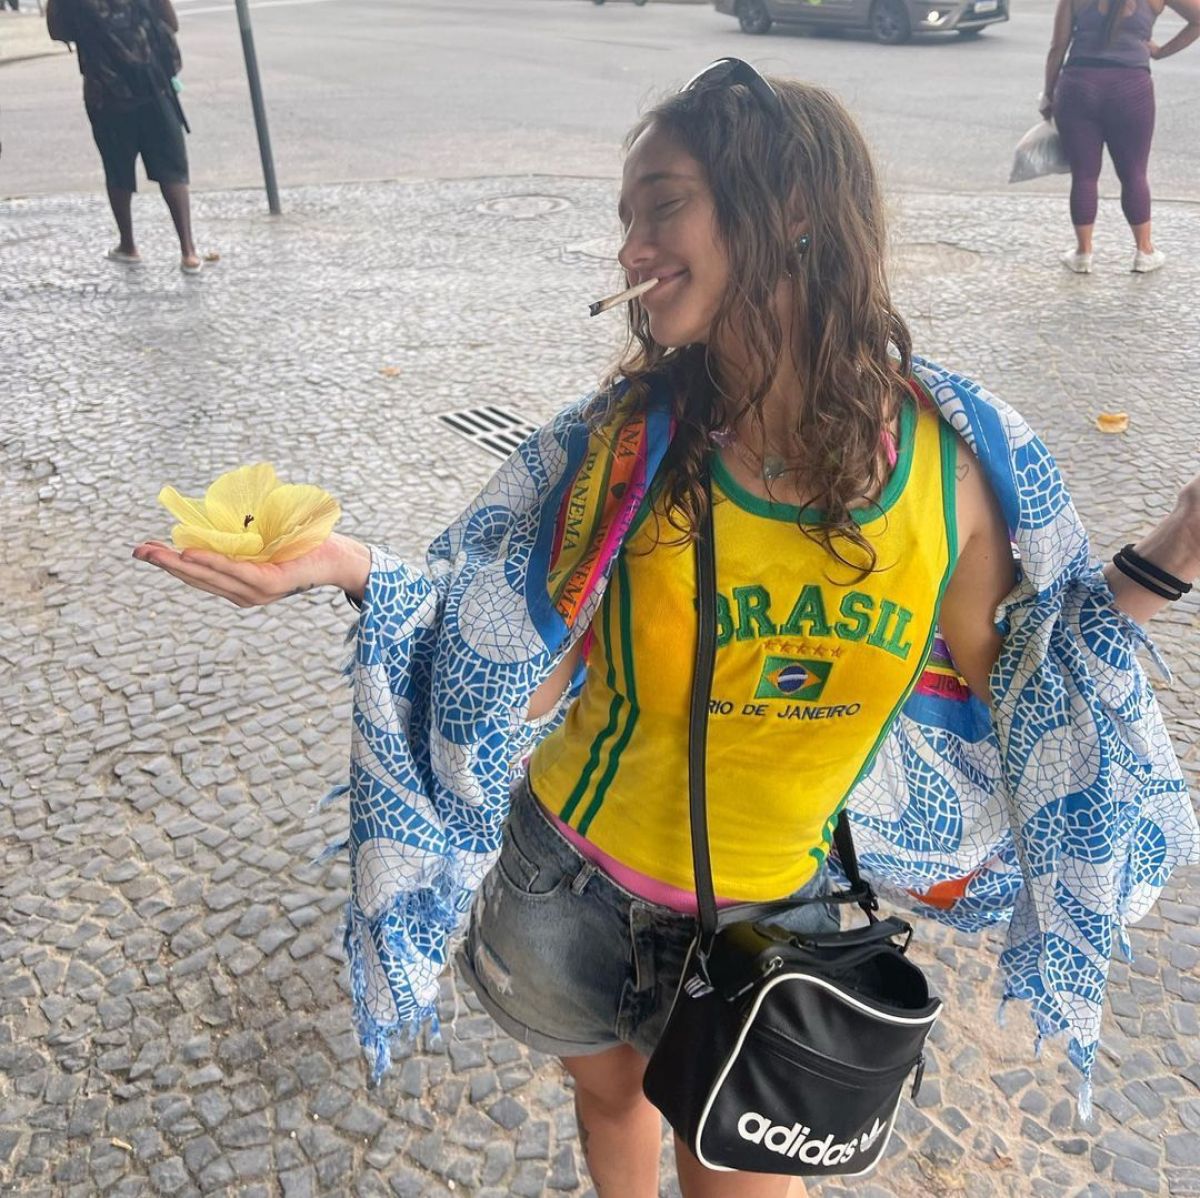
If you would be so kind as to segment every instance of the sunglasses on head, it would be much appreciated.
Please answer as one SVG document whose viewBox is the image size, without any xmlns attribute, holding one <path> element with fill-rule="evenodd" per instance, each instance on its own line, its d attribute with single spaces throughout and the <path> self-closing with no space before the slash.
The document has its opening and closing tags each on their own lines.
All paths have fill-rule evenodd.
<svg viewBox="0 0 1200 1198">
<path fill-rule="evenodd" d="M 696 90 L 701 91 L 740 84 L 746 87 L 765 111 L 774 119 L 781 119 L 783 114 L 782 104 L 776 91 L 766 79 L 747 62 L 734 57 L 725 57 L 714 61 L 690 79 L 680 90 L 684 92 Z"/>
</svg>

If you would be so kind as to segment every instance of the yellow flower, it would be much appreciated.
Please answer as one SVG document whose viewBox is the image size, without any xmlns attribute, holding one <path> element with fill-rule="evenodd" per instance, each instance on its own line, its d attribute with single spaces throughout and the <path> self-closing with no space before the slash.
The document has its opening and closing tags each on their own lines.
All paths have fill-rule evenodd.
<svg viewBox="0 0 1200 1198">
<path fill-rule="evenodd" d="M 181 522 L 172 528 L 172 540 L 177 549 L 195 548 L 214 551 L 232 559 L 255 562 L 285 562 L 304 555 L 325 542 L 341 514 L 339 503 L 325 491 L 315 486 L 279 483 L 272 464 L 260 463 L 224 473 L 209 486 L 202 500 L 188 498 L 169 485 L 162 488 L 157 499 Z"/>
</svg>

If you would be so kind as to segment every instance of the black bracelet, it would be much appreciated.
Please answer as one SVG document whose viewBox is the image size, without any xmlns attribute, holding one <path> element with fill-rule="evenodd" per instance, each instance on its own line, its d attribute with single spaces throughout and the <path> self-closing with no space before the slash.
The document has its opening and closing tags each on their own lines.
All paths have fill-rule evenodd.
<svg viewBox="0 0 1200 1198">
<path fill-rule="evenodd" d="M 1169 590 L 1154 579 L 1141 572 L 1119 552 L 1112 560 L 1115 567 L 1138 585 L 1164 599 L 1174 601 L 1182 597 L 1182 592 Z"/>
<path fill-rule="evenodd" d="M 1165 586 L 1179 591 L 1181 595 L 1189 593 L 1193 588 L 1193 584 L 1184 582 L 1147 559 L 1136 553 L 1132 544 L 1128 544 L 1119 552 L 1121 556 L 1135 568 Z"/>
</svg>

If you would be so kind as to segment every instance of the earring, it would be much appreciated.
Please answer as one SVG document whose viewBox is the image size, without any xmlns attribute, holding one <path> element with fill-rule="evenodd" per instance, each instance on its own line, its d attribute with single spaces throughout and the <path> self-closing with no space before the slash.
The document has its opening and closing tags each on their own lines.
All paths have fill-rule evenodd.
<svg viewBox="0 0 1200 1198">
<path fill-rule="evenodd" d="M 793 250 L 797 257 L 803 257 L 809 249 L 811 244 L 811 240 L 809 234 L 801 234 L 793 244 Z"/>
</svg>

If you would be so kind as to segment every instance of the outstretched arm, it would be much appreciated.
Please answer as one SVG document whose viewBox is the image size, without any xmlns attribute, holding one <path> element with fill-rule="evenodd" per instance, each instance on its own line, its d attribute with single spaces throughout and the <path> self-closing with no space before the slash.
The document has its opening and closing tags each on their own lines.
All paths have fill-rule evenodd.
<svg viewBox="0 0 1200 1198">
<path fill-rule="evenodd" d="M 370 551 L 365 544 L 334 532 L 321 546 L 299 558 L 280 564 L 237 561 L 215 552 L 187 549 L 181 553 L 163 542 L 146 542 L 136 547 L 131 556 L 160 568 L 196 589 L 222 597 L 239 607 L 261 606 L 325 585 L 338 586 L 354 599 L 361 600 L 371 565 Z"/>
<path fill-rule="evenodd" d="M 1192 584 L 1200 575 L 1200 475 L 1183 488 L 1171 513 L 1148 534 L 1134 544 L 1134 553 L 1185 584 Z M 1111 563 L 1104 567 L 1105 576 L 1114 594 L 1116 607 L 1140 623 L 1147 621 L 1171 601 L 1136 581 Z"/>
<path fill-rule="evenodd" d="M 964 442 L 957 442 L 957 505 L 961 553 L 943 600 L 939 626 L 957 668 L 976 696 L 990 704 L 989 673 L 999 656 L 1002 640 L 993 623 L 996 609 L 1011 590 L 1016 579 L 1007 530 L 997 502 L 976 459 Z M 1181 490 L 1173 509 L 1153 530 L 1133 545 L 1135 553 L 1182 583 L 1190 584 L 1200 577 L 1200 475 Z M 1103 570 L 1118 609 L 1142 624 L 1171 602 L 1109 563 Z"/>
</svg>

